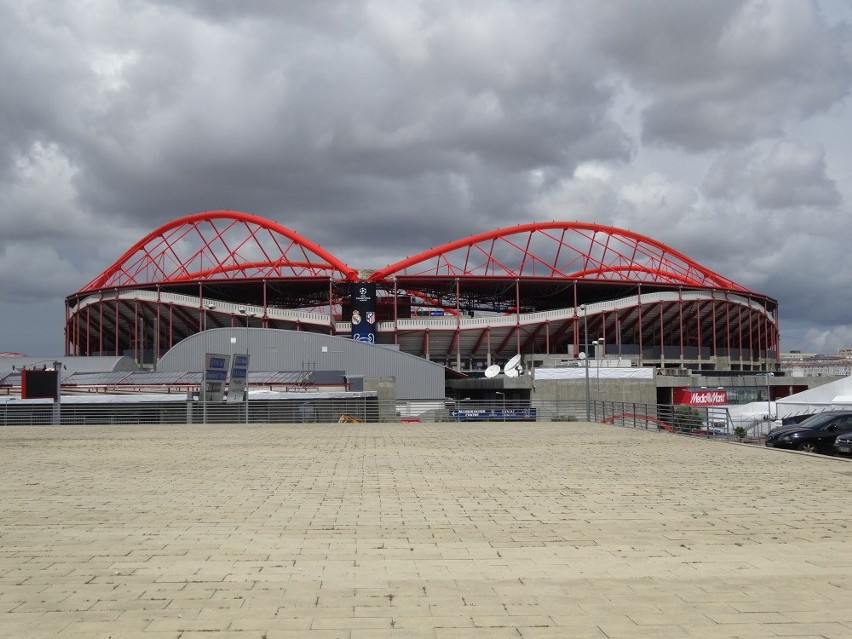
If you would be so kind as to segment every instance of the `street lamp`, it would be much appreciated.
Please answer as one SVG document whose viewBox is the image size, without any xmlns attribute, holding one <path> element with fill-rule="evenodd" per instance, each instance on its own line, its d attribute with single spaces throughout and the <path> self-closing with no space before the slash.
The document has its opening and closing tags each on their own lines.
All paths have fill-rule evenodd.
<svg viewBox="0 0 852 639">
<path fill-rule="evenodd" d="M 254 314 L 249 312 L 244 306 L 240 306 L 238 310 L 241 313 L 245 315 L 246 321 L 245 325 L 246 329 L 246 373 L 244 392 L 245 414 L 245 423 L 249 424 L 249 409 L 248 400 L 249 396 L 248 381 L 249 363 L 250 359 L 249 346 L 249 322 L 251 317 L 254 317 Z"/>
<path fill-rule="evenodd" d="M 580 309 L 583 313 L 584 332 L 583 351 L 581 352 L 581 356 L 584 361 L 585 367 L 585 404 L 586 420 L 587 422 L 591 421 L 590 404 L 590 383 L 589 376 L 588 353 L 588 337 L 587 314 L 587 309 L 585 304 L 581 304 Z"/>
<path fill-rule="evenodd" d="M 207 424 L 207 357 L 206 353 L 207 337 L 206 333 L 207 329 L 207 321 L 208 311 L 211 311 L 217 307 L 213 302 L 205 302 L 205 309 L 203 312 L 203 320 L 204 348 L 202 364 L 202 387 L 201 391 L 202 397 L 202 404 L 203 422 Z"/>
<path fill-rule="evenodd" d="M 505 421 L 505 406 L 506 408 L 505 399 L 505 392 L 495 391 L 495 395 L 503 397 L 502 398 L 502 421 L 506 422 Z"/>
<path fill-rule="evenodd" d="M 601 402 L 600 391 L 600 364 L 602 352 L 601 352 L 604 347 L 605 342 L 604 338 L 598 338 L 592 343 L 595 345 L 596 371 L 596 400 Z"/>
<path fill-rule="evenodd" d="M 770 381 L 774 374 L 773 372 L 767 372 L 766 377 L 767 399 L 767 421 L 770 422 L 770 427 L 773 420 L 772 416 L 771 403 L 771 385 Z"/>
</svg>

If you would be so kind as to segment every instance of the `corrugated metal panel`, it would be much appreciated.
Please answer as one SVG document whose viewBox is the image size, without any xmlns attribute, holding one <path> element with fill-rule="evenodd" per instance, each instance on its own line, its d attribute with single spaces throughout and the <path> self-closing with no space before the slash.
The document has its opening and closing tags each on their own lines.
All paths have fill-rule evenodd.
<svg viewBox="0 0 852 639">
<path fill-rule="evenodd" d="M 444 397 L 444 368 L 421 358 L 382 346 L 368 344 L 345 338 L 305 332 L 269 329 L 236 327 L 209 330 L 189 337 L 173 347 L 158 363 L 157 371 L 197 371 L 202 369 L 205 352 L 231 354 L 250 352 L 250 371 L 314 371 L 343 370 L 348 375 L 369 377 L 392 377 L 396 379 L 398 399 L 432 399 Z"/>
</svg>

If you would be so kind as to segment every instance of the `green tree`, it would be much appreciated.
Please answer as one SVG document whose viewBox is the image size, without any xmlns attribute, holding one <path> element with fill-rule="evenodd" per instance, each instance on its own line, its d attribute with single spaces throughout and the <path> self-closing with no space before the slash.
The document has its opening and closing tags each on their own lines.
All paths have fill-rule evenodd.
<svg viewBox="0 0 852 639">
<path fill-rule="evenodd" d="M 685 405 L 675 406 L 672 415 L 672 425 L 675 430 L 684 431 L 688 431 L 698 429 L 702 427 L 703 418 L 701 410 Z"/>
</svg>

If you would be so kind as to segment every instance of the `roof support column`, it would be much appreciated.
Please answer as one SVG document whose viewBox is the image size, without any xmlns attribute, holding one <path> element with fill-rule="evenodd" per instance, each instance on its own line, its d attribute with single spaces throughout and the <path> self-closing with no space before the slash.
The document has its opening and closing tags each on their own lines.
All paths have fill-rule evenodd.
<svg viewBox="0 0 852 639">
<path fill-rule="evenodd" d="M 678 287 L 678 309 L 679 331 L 679 351 L 680 349 L 679 357 L 681 369 L 684 367 L 684 337 L 683 314 L 683 296 L 682 287 Z"/>
<path fill-rule="evenodd" d="M 118 290 L 116 288 L 114 302 L 115 309 L 114 332 L 114 355 L 118 357 L 119 351 L 119 335 L 120 329 L 119 325 L 120 321 L 119 296 Z"/>
<path fill-rule="evenodd" d="M 460 309 L 460 287 L 459 278 L 455 278 L 456 316 L 456 334 L 455 338 L 456 344 L 456 370 L 461 372 L 461 354 L 460 343 L 461 331 L 460 322 L 461 318 Z"/>
<path fill-rule="evenodd" d="M 263 279 L 262 283 L 263 311 L 261 321 L 261 328 L 268 328 L 268 306 L 267 299 L 268 287 L 268 283 L 266 279 Z"/>
<path fill-rule="evenodd" d="M 161 330 L 161 306 L 160 287 L 158 284 L 157 289 L 157 305 L 155 322 L 154 343 L 154 371 L 156 371 L 157 362 L 160 356 Z"/>
<path fill-rule="evenodd" d="M 641 299 L 641 283 L 638 286 L 637 298 L 638 316 L 638 326 L 639 330 L 638 334 L 639 356 L 639 360 L 638 364 L 641 368 L 644 364 L 643 335 L 643 317 Z"/>
<path fill-rule="evenodd" d="M 398 286 L 397 277 L 394 275 L 393 282 L 393 293 L 394 297 L 393 308 L 393 313 L 394 331 L 393 329 L 394 344 L 399 344 L 398 308 Z"/>
<path fill-rule="evenodd" d="M 550 320 L 548 319 L 545 323 L 545 354 L 548 355 L 550 354 Z"/>
<path fill-rule="evenodd" d="M 520 301 L 519 278 L 516 278 L 515 285 L 515 291 L 516 303 L 515 307 L 516 315 L 516 354 L 520 354 L 521 350 L 521 346 L 520 311 Z"/>
<path fill-rule="evenodd" d="M 717 357 L 717 347 L 716 308 L 717 306 L 715 296 L 715 290 L 711 292 L 712 299 L 711 304 L 712 349 L 712 355 L 714 359 L 714 366 L 716 365 L 715 361 Z"/>
<path fill-rule="evenodd" d="M 103 291 L 100 291 L 99 296 L 99 328 L 98 326 L 99 335 L 98 348 L 99 354 L 104 354 L 105 350 L 104 348 L 103 335 L 103 312 L 104 308 L 103 297 Z"/>
</svg>

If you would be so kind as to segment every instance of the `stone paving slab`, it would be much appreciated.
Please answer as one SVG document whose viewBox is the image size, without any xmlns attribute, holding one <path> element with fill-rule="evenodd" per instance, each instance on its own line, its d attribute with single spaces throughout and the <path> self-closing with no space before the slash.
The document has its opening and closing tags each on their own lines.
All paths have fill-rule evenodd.
<svg viewBox="0 0 852 639">
<path fill-rule="evenodd" d="M 481 638 L 622 637 L 852 637 L 852 462 L 606 425 L 536 424 L 382 424 L 63 427 L 0 428 L 0 637 L 59 637 L 145 639 L 232 637 L 243 639 Z"/>
</svg>

